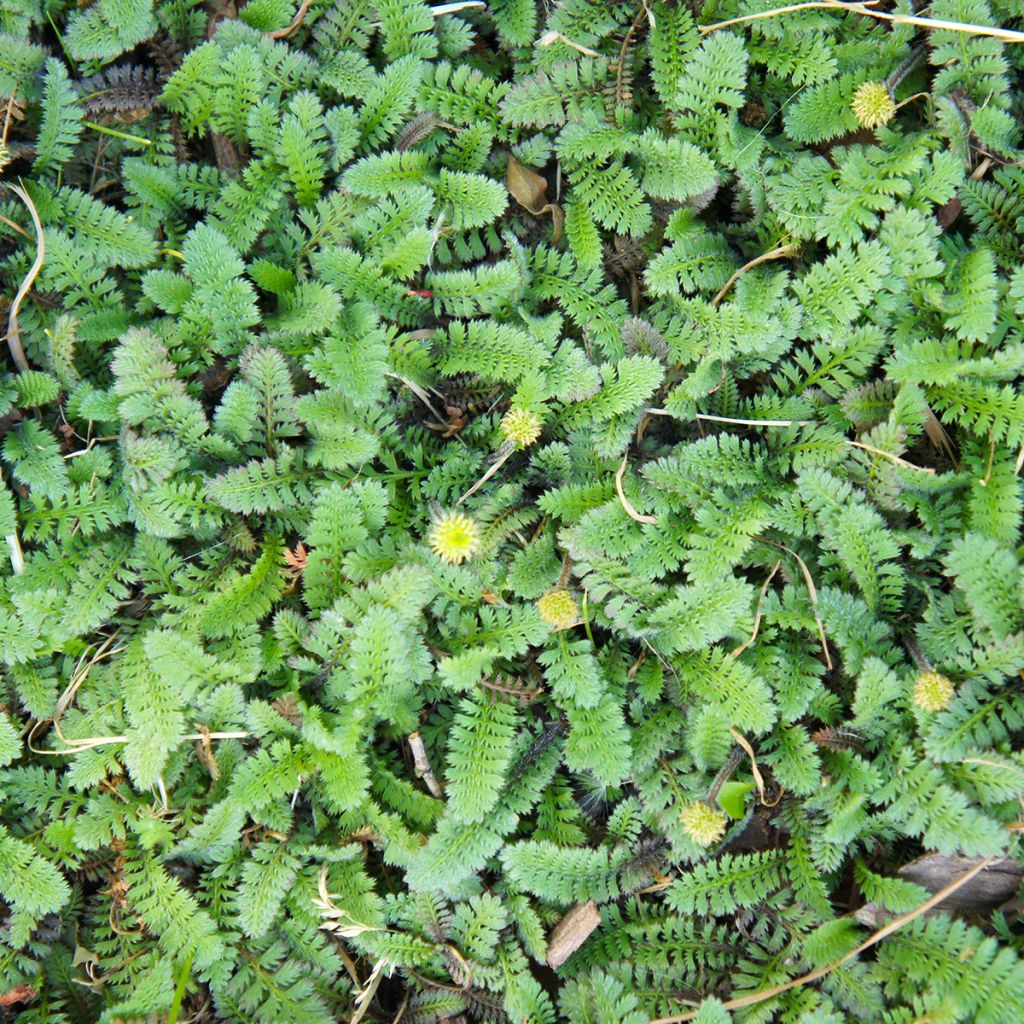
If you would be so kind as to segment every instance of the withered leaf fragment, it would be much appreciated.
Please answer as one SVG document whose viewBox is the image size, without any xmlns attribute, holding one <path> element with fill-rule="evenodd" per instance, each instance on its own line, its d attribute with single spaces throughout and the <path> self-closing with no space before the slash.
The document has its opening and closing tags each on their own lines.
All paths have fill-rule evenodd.
<svg viewBox="0 0 1024 1024">
<path fill-rule="evenodd" d="M 547 183 L 545 178 L 519 163 L 511 154 L 508 161 L 507 188 L 519 205 L 538 218 L 550 213 L 553 224 L 552 244 L 557 244 L 561 237 L 564 223 L 564 212 L 558 204 L 548 202 L 546 195 Z"/>
</svg>

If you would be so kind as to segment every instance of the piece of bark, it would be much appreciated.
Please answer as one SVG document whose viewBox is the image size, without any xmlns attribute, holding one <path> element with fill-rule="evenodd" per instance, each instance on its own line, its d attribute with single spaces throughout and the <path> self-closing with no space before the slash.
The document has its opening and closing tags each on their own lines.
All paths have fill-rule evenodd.
<svg viewBox="0 0 1024 1024">
<path fill-rule="evenodd" d="M 443 798 L 443 791 L 432 770 L 422 736 L 418 731 L 411 734 L 408 738 L 409 745 L 412 752 L 415 772 L 424 782 L 433 796 Z"/>
<path fill-rule="evenodd" d="M 985 914 L 1001 906 L 1016 895 L 1024 875 L 1024 868 L 1011 858 L 1004 858 L 993 863 L 940 904 L 938 911 L 953 914 Z M 903 866 L 897 873 L 901 879 L 919 885 L 933 894 L 976 864 L 976 859 L 931 853 L 926 854 Z M 890 916 L 877 902 L 870 902 L 856 911 L 854 916 L 864 925 L 875 928 Z"/>
<path fill-rule="evenodd" d="M 556 969 L 563 965 L 601 923 L 601 917 L 595 902 L 592 900 L 585 903 L 578 904 L 568 911 L 555 927 L 550 936 L 546 957 L 549 966 Z"/>
</svg>

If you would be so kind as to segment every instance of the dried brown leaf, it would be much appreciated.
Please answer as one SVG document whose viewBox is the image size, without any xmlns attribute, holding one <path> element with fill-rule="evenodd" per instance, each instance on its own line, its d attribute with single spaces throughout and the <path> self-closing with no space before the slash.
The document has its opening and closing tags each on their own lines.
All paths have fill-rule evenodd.
<svg viewBox="0 0 1024 1024">
<path fill-rule="evenodd" d="M 552 244 L 560 240 L 564 224 L 564 212 L 558 204 L 548 202 L 546 195 L 547 183 L 546 179 L 518 162 L 511 154 L 508 159 L 507 188 L 519 205 L 538 218 L 550 213 L 553 224 Z"/>
</svg>

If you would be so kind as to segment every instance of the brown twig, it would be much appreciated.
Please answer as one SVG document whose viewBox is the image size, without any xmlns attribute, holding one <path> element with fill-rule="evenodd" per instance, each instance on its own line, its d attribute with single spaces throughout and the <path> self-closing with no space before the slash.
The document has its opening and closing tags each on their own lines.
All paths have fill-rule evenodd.
<svg viewBox="0 0 1024 1024">
<path fill-rule="evenodd" d="M 616 71 L 615 106 L 621 105 L 623 101 L 622 92 L 624 68 L 628 49 L 631 41 L 647 8 L 646 0 L 641 0 L 641 5 L 626 34 L 620 49 Z"/>
<path fill-rule="evenodd" d="M 516 450 L 516 445 L 512 442 L 508 442 L 497 452 L 497 458 L 479 479 L 457 500 L 456 505 L 460 505 L 471 496 L 500 470 Z"/>
<path fill-rule="evenodd" d="M 551 45 L 555 42 L 560 41 L 583 54 L 595 58 L 600 58 L 601 54 L 583 45 L 574 42 L 559 32 L 555 31 L 549 31 L 539 38 L 535 44 L 537 47 L 546 47 Z"/>
<path fill-rule="evenodd" d="M 696 413 L 694 417 L 698 420 L 738 425 L 744 425 L 764 427 L 784 427 L 812 425 L 813 421 L 805 420 L 763 420 L 726 417 L 706 414 Z"/>
<path fill-rule="evenodd" d="M 572 561 L 570 556 L 566 554 L 563 560 L 562 566 L 556 586 L 559 589 L 565 589 L 568 583 L 572 566 Z"/>
<path fill-rule="evenodd" d="M 311 5 L 312 0 L 302 0 L 302 3 L 289 25 L 283 28 L 266 33 L 271 39 L 285 39 L 290 37 L 301 25 Z"/>
<path fill-rule="evenodd" d="M 998 857 L 990 856 L 980 861 L 916 908 L 896 918 L 872 934 L 869 938 L 841 957 L 828 965 L 776 986 L 727 1001 L 723 1005 L 726 1010 L 738 1009 L 757 1004 L 793 989 L 814 982 L 840 967 L 941 903 L 995 861 Z M 653 1019 L 649 1024 L 683 1024 L 696 1018 L 697 1010 L 686 1013 Z"/>
<path fill-rule="evenodd" d="M 757 787 L 761 805 L 767 807 L 775 807 L 782 798 L 781 792 L 773 803 L 768 802 L 764 780 L 757 763 L 754 749 L 747 739 L 735 728 L 730 727 L 729 732 L 747 755 L 751 764 L 751 771 Z"/>
<path fill-rule="evenodd" d="M 412 391 L 439 421 L 443 422 L 445 418 L 434 406 L 425 390 L 413 381 L 399 374 L 389 371 L 385 371 L 384 376 L 398 380 Z M 433 331 L 429 332 L 432 336 Z"/>
<path fill-rule="evenodd" d="M 4 224 L 24 237 L 31 240 L 32 236 L 19 225 L 5 216 L 0 215 L 0 223 Z"/>
<path fill-rule="evenodd" d="M 399 1007 L 398 1011 L 391 1024 L 399 1024 L 410 1001 L 412 989 L 406 989 L 406 991 L 402 1002 Z"/>
<path fill-rule="evenodd" d="M 733 746 L 725 762 L 716 774 L 708 791 L 706 801 L 709 805 L 714 806 L 718 803 L 718 799 L 722 789 L 725 784 L 742 761 L 743 755 L 742 750 L 737 746 Z M 676 784 L 667 763 L 662 761 L 662 765 L 669 773 L 670 780 L 676 789 Z M 677 796 L 682 803 L 682 795 L 677 792 Z"/>
<path fill-rule="evenodd" d="M 5 540 L 10 550 L 10 558 L 13 575 L 22 575 L 25 570 L 24 554 L 17 529 L 17 525 L 15 524 L 14 532 L 5 535 Z M 0 476 L 0 489 L 5 487 L 2 476 Z"/>
<path fill-rule="evenodd" d="M 990 481 L 994 463 L 994 456 L 996 445 L 995 437 L 990 437 L 990 449 L 988 459 L 986 472 L 979 482 L 979 486 L 986 487 Z"/>
<path fill-rule="evenodd" d="M 412 753 L 415 772 L 422 779 L 433 796 L 443 798 L 443 791 L 433 772 L 421 734 L 415 730 L 408 738 L 410 749 Z"/>
<path fill-rule="evenodd" d="M 594 900 L 590 900 L 585 903 L 577 904 L 564 915 L 551 933 L 546 953 L 546 960 L 549 966 L 556 969 L 564 965 L 571 955 L 578 950 L 602 921 L 601 915 Z"/>
<path fill-rule="evenodd" d="M 784 243 L 771 250 L 760 255 L 749 261 L 736 271 L 714 298 L 711 303 L 713 307 L 717 306 L 740 276 L 760 264 L 764 262 L 781 258 L 792 253 L 796 250 L 796 246 L 791 243 Z"/>
<path fill-rule="evenodd" d="M 861 449 L 886 458 L 890 460 L 896 464 L 909 469 L 934 475 L 936 471 L 929 467 L 922 467 L 911 463 L 891 453 L 871 445 L 852 440 L 847 440 L 846 443 L 851 446 Z"/>
<path fill-rule="evenodd" d="M 8 183 L 7 187 L 19 197 L 28 209 L 36 232 L 36 256 L 11 305 L 8 317 L 7 338 L 9 349 L 15 365 L 20 372 L 28 371 L 29 367 L 21 341 L 18 320 L 18 314 L 21 303 L 31 288 L 43 265 L 45 254 L 45 238 L 43 228 L 36 207 L 27 192 L 18 185 Z"/>
</svg>

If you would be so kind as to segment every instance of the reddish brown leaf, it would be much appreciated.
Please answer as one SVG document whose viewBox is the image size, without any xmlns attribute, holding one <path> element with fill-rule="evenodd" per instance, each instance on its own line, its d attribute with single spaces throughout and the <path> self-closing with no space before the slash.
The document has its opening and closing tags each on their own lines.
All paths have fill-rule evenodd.
<svg viewBox="0 0 1024 1024">
<path fill-rule="evenodd" d="M 38 993 L 31 985 L 19 985 L 0 995 L 0 1007 L 8 1007 L 16 1004 L 20 1002 L 26 1002 L 36 997 Z"/>
</svg>

